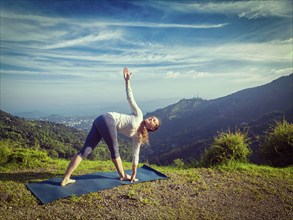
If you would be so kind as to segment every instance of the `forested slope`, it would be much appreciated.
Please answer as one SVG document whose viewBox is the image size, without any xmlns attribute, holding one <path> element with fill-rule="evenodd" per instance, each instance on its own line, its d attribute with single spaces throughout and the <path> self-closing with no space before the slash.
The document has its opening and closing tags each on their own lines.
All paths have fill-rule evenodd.
<svg viewBox="0 0 293 220">
<path fill-rule="evenodd" d="M 50 122 L 40 121 L 32 121 L 17 117 L 11 115 L 3 111 L 0 111 L 0 136 L 1 140 L 8 140 L 15 142 L 17 142 L 19 147 L 31 148 L 38 149 L 42 149 L 46 150 L 51 157 L 70 158 L 77 150 L 81 148 L 87 134 L 83 131 L 68 127 L 63 125 Z"/>
</svg>

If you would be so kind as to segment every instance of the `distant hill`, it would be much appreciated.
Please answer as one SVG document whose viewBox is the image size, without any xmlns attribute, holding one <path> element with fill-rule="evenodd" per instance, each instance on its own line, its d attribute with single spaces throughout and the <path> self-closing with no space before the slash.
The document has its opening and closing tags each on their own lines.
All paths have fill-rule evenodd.
<svg viewBox="0 0 293 220">
<path fill-rule="evenodd" d="M 151 135 L 151 146 L 143 149 L 141 154 L 147 160 L 153 163 L 161 163 L 166 164 L 170 163 L 177 158 L 190 159 L 199 159 L 201 152 L 206 148 L 208 148 L 214 136 L 220 131 L 224 131 L 228 129 L 234 130 L 236 128 L 248 128 L 250 132 L 254 131 L 253 135 L 261 135 L 264 129 L 276 120 L 281 120 L 285 117 L 289 122 L 293 122 L 293 74 L 282 77 L 265 85 L 243 90 L 224 97 L 212 100 L 205 100 L 197 98 L 191 99 L 183 99 L 177 103 L 147 114 L 146 117 L 150 115 L 156 115 L 161 119 L 162 125 L 160 129 Z"/>
</svg>

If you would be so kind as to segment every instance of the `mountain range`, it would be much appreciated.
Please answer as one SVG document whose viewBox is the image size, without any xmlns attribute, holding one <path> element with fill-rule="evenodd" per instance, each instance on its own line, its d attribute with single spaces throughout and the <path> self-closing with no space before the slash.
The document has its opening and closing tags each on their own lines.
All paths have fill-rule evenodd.
<svg viewBox="0 0 293 220">
<path fill-rule="evenodd" d="M 204 100 L 199 98 L 187 99 L 183 99 L 174 104 L 147 114 L 146 117 L 153 115 L 157 116 L 161 121 L 161 126 L 159 130 L 150 135 L 151 145 L 143 148 L 141 154 L 143 158 L 151 163 L 166 164 L 172 163 L 174 159 L 179 158 L 186 160 L 198 160 L 202 152 L 209 147 L 214 137 L 218 132 L 237 129 L 246 130 L 253 140 L 259 135 L 263 135 L 264 130 L 274 123 L 274 121 L 286 119 L 289 123 L 293 121 L 293 74 L 282 77 L 271 82 L 265 85 L 247 89 L 231 94 L 227 96 L 211 100 Z M 252 143 L 252 151 L 257 151 L 256 143 Z M 253 155 L 256 160 L 257 156 Z"/>
</svg>

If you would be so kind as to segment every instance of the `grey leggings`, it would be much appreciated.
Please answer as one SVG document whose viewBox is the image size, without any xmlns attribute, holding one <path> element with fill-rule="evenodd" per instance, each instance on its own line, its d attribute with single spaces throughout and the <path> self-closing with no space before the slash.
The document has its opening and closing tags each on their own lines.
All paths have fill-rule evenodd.
<svg viewBox="0 0 293 220">
<path fill-rule="evenodd" d="M 97 145 L 100 141 L 103 138 L 106 143 L 107 144 L 111 154 L 111 159 L 115 159 L 120 156 L 119 153 L 118 143 L 117 138 L 117 131 L 116 127 L 115 122 L 111 115 L 107 114 L 104 114 L 96 118 L 93 123 L 90 131 L 86 139 L 84 146 L 78 153 L 83 159 L 87 157 Z"/>
</svg>

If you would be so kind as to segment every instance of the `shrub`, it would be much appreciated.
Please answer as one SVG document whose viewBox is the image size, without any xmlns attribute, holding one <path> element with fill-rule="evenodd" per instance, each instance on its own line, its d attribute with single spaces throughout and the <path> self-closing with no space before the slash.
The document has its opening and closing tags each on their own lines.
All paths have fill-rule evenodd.
<svg viewBox="0 0 293 220">
<path fill-rule="evenodd" d="M 48 150 L 48 155 L 50 158 L 57 159 L 59 158 L 59 156 L 58 152 L 54 150 L 50 150 L 49 152 Z"/>
<path fill-rule="evenodd" d="M 174 166 L 179 167 L 177 168 L 183 169 L 185 166 L 185 164 L 183 160 L 178 158 L 173 161 Z"/>
<path fill-rule="evenodd" d="M 261 147 L 261 151 L 265 159 L 268 164 L 273 166 L 282 167 L 293 165 L 293 124 L 288 123 L 288 122 L 284 120 L 281 122 L 276 122 L 276 124 L 272 126 L 266 131 L 266 135 L 265 136 L 264 141 Z"/>
<path fill-rule="evenodd" d="M 234 161 L 246 162 L 248 156 L 251 152 L 248 148 L 248 141 L 247 134 L 240 131 L 233 132 L 227 131 L 229 132 L 222 132 L 214 138 L 214 142 L 212 144 L 211 148 L 210 148 L 204 152 L 200 165 L 206 167 L 218 165 L 227 164 Z"/>
<path fill-rule="evenodd" d="M 11 154 L 10 154 L 6 164 L 11 164 L 18 165 L 22 167 L 31 168 L 37 167 L 41 165 L 45 162 L 48 162 L 50 159 L 45 151 L 35 150 L 23 148 L 16 148 L 14 149 L 13 149 Z"/>
<path fill-rule="evenodd" d="M 7 162 L 10 155 L 12 154 L 12 150 L 9 148 L 10 144 L 9 145 L 10 141 L 5 141 L 1 140 L 0 145 L 0 163 L 1 165 L 6 163 Z"/>
</svg>

